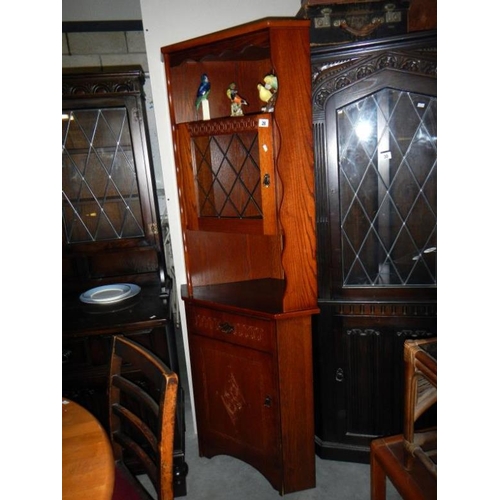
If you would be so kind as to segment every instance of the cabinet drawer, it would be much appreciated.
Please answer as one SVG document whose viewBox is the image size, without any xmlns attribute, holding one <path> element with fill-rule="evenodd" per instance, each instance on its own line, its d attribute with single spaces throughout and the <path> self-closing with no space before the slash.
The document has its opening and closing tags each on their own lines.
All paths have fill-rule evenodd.
<svg viewBox="0 0 500 500">
<path fill-rule="evenodd" d="M 274 322 L 225 312 L 207 308 L 188 306 L 187 307 L 187 319 L 189 332 L 216 339 L 260 350 L 269 351 L 274 351 L 275 347 Z"/>
</svg>

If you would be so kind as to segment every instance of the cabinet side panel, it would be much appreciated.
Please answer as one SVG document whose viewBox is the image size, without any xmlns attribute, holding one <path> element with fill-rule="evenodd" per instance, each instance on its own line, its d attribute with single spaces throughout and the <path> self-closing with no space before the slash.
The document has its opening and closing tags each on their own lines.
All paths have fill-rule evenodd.
<svg viewBox="0 0 500 500">
<path fill-rule="evenodd" d="M 278 136 L 277 169 L 282 186 L 283 195 L 280 206 L 279 217 L 284 235 L 282 262 L 286 271 L 287 287 L 284 299 L 284 311 L 316 307 L 317 292 L 314 183 L 311 101 L 310 51 L 308 30 L 292 29 L 285 32 L 278 30 L 272 32 L 272 60 L 280 85 L 275 111 L 275 118 Z"/>
<path fill-rule="evenodd" d="M 312 355 L 311 320 L 309 316 L 277 321 L 277 332 L 280 398 L 281 406 L 282 438 L 284 473 L 284 492 L 286 493 L 315 487 L 314 415 L 313 404 Z"/>
</svg>

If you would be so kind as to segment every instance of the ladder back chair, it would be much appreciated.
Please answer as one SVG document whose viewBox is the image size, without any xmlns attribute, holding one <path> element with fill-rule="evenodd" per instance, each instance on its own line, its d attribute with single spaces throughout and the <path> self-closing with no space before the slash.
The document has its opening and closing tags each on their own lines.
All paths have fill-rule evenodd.
<svg viewBox="0 0 500 500">
<path fill-rule="evenodd" d="M 172 371 L 155 355 L 147 349 L 135 342 L 122 336 L 114 336 L 111 358 L 108 393 L 109 399 L 109 415 L 110 435 L 115 461 L 115 487 L 112 500 L 153 499 L 137 478 L 135 471 L 145 471 L 156 491 L 158 500 L 173 500 L 173 451 L 175 416 L 178 386 L 178 375 Z"/>
</svg>

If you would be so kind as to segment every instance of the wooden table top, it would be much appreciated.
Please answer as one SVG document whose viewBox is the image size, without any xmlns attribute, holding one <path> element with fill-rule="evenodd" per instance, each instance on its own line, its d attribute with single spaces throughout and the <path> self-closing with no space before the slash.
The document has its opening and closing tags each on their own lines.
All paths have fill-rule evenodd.
<svg viewBox="0 0 500 500">
<path fill-rule="evenodd" d="M 112 496 L 114 484 L 114 460 L 111 445 L 106 432 L 96 418 L 84 408 L 73 401 L 63 398 L 62 403 L 62 498 L 68 500 L 109 500 Z"/>
</svg>

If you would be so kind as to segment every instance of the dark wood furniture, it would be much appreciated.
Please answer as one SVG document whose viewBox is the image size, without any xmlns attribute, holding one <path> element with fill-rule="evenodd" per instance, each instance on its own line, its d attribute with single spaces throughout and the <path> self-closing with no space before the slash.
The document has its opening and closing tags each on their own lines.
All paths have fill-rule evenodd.
<svg viewBox="0 0 500 500">
<path fill-rule="evenodd" d="M 140 492 L 139 498 L 150 500 L 154 499 L 144 488 L 127 464 L 126 457 L 129 453 L 141 463 L 156 491 L 156 499 L 161 500 L 170 500 L 174 498 L 173 450 L 176 406 L 178 387 L 178 377 L 153 353 L 139 344 L 121 336 L 114 336 L 110 366 L 109 385 L 109 405 L 110 433 L 117 473 L 122 478 L 130 485 L 130 490 L 124 488 L 120 492 L 115 488 L 114 500 L 136 498 L 129 491 Z M 138 374 L 130 377 L 130 366 Z"/>
<path fill-rule="evenodd" d="M 370 441 L 376 437 L 402 433 L 404 398 L 403 344 L 406 339 L 436 337 L 436 251 L 437 106 L 436 87 L 436 34 L 435 30 L 376 40 L 311 48 L 314 147 L 315 153 L 319 316 L 313 318 L 316 451 L 321 458 L 368 463 Z M 429 427 L 436 418 L 431 410 L 421 424 Z"/>
<path fill-rule="evenodd" d="M 373 440 L 371 444 L 371 500 L 383 500 L 386 496 L 386 482 L 388 477 L 405 500 L 429 500 L 437 498 L 437 427 L 415 432 L 415 421 L 437 401 L 437 339 L 426 339 L 424 340 L 409 340 L 405 342 L 404 349 L 405 373 L 405 399 L 404 430 L 403 434 Z"/>
<path fill-rule="evenodd" d="M 314 426 L 312 388 L 311 316 L 317 312 L 316 247 L 314 220 L 314 180 L 311 123 L 310 71 L 308 21 L 277 18 L 261 20 L 162 48 L 164 58 L 179 187 L 187 276 L 187 282 L 182 291 L 186 309 L 200 456 L 228 454 L 245 461 L 260 471 L 281 494 L 315 487 Z M 264 110 L 257 87 L 270 72 L 279 82 L 274 111 Z M 210 119 L 203 120 L 202 107 L 197 112 L 195 100 L 202 73 L 207 74 L 211 83 L 209 102 Z M 231 103 L 225 92 L 233 81 L 247 102 L 243 116 L 231 116 Z"/>
<path fill-rule="evenodd" d="M 175 332 L 169 309 L 171 281 L 165 273 L 165 263 L 154 176 L 150 158 L 143 92 L 144 74 L 139 68 L 120 68 L 101 70 L 81 68 L 63 71 L 62 88 L 62 189 L 63 227 L 62 246 L 62 390 L 64 395 L 80 403 L 98 417 L 104 427 L 108 428 L 107 401 L 107 383 L 113 335 L 123 335 L 136 341 L 153 352 L 177 374 L 179 369 Z M 187 466 L 185 461 L 183 388 L 179 386 L 175 448 L 175 480 L 176 496 L 186 495 Z M 139 294 L 120 302 L 105 304 L 87 304 L 79 299 L 80 295 L 93 287 L 129 283 L 142 287 Z"/>
<path fill-rule="evenodd" d="M 87 500 L 91 498 L 95 500 L 110 500 L 112 496 L 114 483 L 114 460 L 111 444 L 107 433 L 95 416 L 74 401 L 62 398 L 62 436 L 61 447 L 62 469 L 62 500 Z"/>
</svg>

